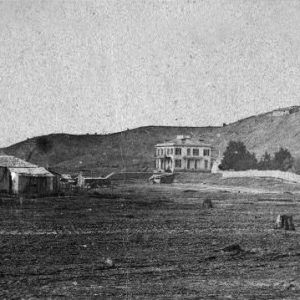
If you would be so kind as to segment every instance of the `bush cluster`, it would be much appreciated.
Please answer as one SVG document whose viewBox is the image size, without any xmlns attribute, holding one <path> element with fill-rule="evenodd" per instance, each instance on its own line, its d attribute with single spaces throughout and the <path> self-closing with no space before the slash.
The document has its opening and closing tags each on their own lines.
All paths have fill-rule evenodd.
<svg viewBox="0 0 300 300">
<path fill-rule="evenodd" d="M 281 147 L 278 151 L 274 153 L 273 157 L 266 151 L 259 161 L 257 159 L 254 153 L 250 153 L 247 149 L 243 142 L 239 141 L 230 141 L 224 153 L 223 154 L 223 158 L 221 162 L 220 169 L 225 170 L 233 170 L 237 171 L 242 170 L 256 169 L 261 170 L 276 170 L 287 171 L 293 167 L 294 160 L 289 150 Z"/>
</svg>

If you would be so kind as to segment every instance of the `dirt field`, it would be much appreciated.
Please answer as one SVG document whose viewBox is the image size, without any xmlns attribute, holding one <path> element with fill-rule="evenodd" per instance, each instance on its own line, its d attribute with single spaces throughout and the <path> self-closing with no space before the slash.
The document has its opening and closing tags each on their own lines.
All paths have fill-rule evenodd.
<svg viewBox="0 0 300 300">
<path fill-rule="evenodd" d="M 2 199 L 0 206 L 0 255 L 1 259 L 0 272 L 0 299 L 36 298 L 157 299 L 300 299 L 300 195 L 291 193 L 258 193 L 253 192 L 203 188 L 192 185 L 135 185 L 119 187 L 112 192 L 104 190 L 97 195 L 62 198 L 50 198 L 26 200 L 22 203 Z M 276 216 L 279 212 L 293 214 L 296 232 L 285 232 L 273 229 Z M 211 199 L 214 205 L 212 209 L 202 208 L 203 199 Z M 236 248 L 231 251 L 222 251 L 223 247 L 237 243 L 241 249 Z"/>
</svg>

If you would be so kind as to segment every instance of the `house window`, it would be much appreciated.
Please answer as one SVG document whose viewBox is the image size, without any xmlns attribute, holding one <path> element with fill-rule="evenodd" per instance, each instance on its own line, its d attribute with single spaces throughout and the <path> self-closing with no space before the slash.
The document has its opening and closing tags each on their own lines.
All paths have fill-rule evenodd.
<svg viewBox="0 0 300 300">
<path fill-rule="evenodd" d="M 187 150 L 187 156 L 190 156 L 191 154 L 191 149 L 189 147 Z"/>
<path fill-rule="evenodd" d="M 205 167 L 205 169 L 208 169 L 208 161 L 206 160 L 204 161 Z"/>
<path fill-rule="evenodd" d="M 210 150 L 208 149 L 204 149 L 203 151 L 203 155 L 206 156 L 210 156 Z"/>
<path fill-rule="evenodd" d="M 175 148 L 175 155 L 181 155 L 181 148 Z"/>
<path fill-rule="evenodd" d="M 164 150 L 162 148 L 161 151 L 161 155 L 163 155 Z"/>
<path fill-rule="evenodd" d="M 181 168 L 181 160 L 177 159 L 175 161 L 175 168 Z M 181 149 L 180 148 L 180 150 L 181 150 Z"/>
<path fill-rule="evenodd" d="M 193 156 L 199 156 L 199 149 L 193 149 Z"/>
<path fill-rule="evenodd" d="M 171 154 L 173 154 L 173 148 L 171 148 L 170 151 Z"/>
<path fill-rule="evenodd" d="M 167 154 L 169 154 L 170 149 L 168 147 L 167 150 Z"/>
</svg>

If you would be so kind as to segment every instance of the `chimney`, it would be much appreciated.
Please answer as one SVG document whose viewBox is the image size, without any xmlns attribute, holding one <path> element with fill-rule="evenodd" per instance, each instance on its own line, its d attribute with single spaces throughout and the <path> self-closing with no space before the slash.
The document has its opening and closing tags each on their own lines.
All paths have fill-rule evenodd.
<svg viewBox="0 0 300 300">
<path fill-rule="evenodd" d="M 188 135 L 177 135 L 176 139 L 183 140 L 189 139 L 192 137 Z"/>
</svg>

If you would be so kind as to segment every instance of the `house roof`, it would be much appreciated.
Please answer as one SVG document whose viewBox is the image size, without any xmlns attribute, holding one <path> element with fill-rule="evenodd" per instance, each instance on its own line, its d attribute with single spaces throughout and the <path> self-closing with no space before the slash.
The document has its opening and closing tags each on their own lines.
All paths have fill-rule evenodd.
<svg viewBox="0 0 300 300">
<path fill-rule="evenodd" d="M 22 168 L 36 168 L 37 166 L 28 162 L 13 156 L 5 155 L 0 155 L 0 167 L 5 167 Z"/>
<path fill-rule="evenodd" d="M 41 177 L 54 177 L 54 175 L 52 174 L 44 168 L 43 167 L 39 167 L 27 168 L 29 167 L 21 168 L 20 167 L 14 168 L 8 167 L 11 173 L 12 172 L 22 175 Z"/>
<path fill-rule="evenodd" d="M 194 138 L 176 138 L 171 140 L 170 140 L 163 143 L 156 144 L 156 147 L 165 146 L 189 146 L 206 147 L 213 147 L 209 144 L 204 142 L 203 140 Z"/>
<path fill-rule="evenodd" d="M 54 175 L 42 167 L 38 167 L 38 166 L 13 156 L 5 155 L 0 155 L 0 167 L 5 167 L 9 169 L 12 172 L 29 176 L 53 177 Z"/>
</svg>

